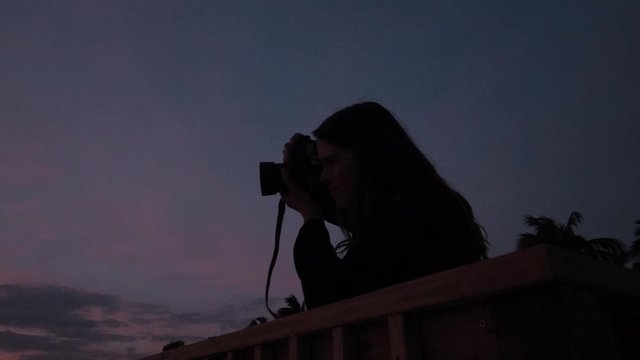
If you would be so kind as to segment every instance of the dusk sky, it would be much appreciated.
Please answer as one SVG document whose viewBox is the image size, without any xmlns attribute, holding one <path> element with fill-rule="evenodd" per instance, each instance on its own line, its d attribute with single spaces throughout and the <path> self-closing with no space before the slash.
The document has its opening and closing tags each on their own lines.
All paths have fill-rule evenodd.
<svg viewBox="0 0 640 360">
<path fill-rule="evenodd" d="M 545 215 L 564 222 L 574 209 L 584 216 L 577 232 L 588 238 L 606 236 L 632 242 L 634 221 L 640 216 L 640 4 L 637 0 L 604 1 L 409 1 L 36 1 L 0 0 L 0 359 L 127 359 L 160 352 L 163 345 L 179 338 L 189 343 L 245 327 L 254 317 L 267 315 L 262 298 L 272 248 L 278 197 L 260 196 L 258 162 L 281 161 L 282 146 L 294 132 L 309 133 L 333 112 L 356 102 L 376 100 L 393 112 L 446 179 L 469 200 L 490 241 L 492 258 L 513 251 L 518 234 L 527 231 L 522 217 Z M 280 256 L 272 281 L 272 307 L 278 308 L 289 293 L 303 298 L 292 260 L 292 246 L 302 218 L 290 209 L 285 217 Z"/>
</svg>

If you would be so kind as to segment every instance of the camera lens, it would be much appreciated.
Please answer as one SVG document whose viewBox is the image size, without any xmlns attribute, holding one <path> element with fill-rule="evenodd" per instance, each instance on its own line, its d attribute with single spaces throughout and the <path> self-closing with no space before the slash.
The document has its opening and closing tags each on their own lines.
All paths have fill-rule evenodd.
<svg viewBox="0 0 640 360">
<path fill-rule="evenodd" d="M 283 164 L 276 163 L 272 162 L 260 162 L 259 167 L 259 171 L 261 192 L 262 196 L 273 195 L 279 192 L 285 192 L 288 190 L 281 176 L 281 171 Z"/>
</svg>

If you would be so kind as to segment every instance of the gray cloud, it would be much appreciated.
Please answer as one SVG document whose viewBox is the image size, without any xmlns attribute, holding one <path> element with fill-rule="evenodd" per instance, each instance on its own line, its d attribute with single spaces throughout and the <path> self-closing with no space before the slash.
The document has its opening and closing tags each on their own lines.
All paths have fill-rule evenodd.
<svg viewBox="0 0 640 360">
<path fill-rule="evenodd" d="M 116 330 L 127 327 L 129 323 L 107 317 L 118 311 L 128 310 L 126 303 L 114 296 L 95 293 L 54 285 L 40 285 L 9 284 L 0 286 L 0 325 L 10 326 L 15 329 L 25 328 L 38 329 L 48 335 L 37 335 L 21 334 L 19 330 L 0 332 L 0 350 L 7 352 L 39 352 L 38 354 L 24 355 L 20 359 L 30 360 L 47 359 L 108 359 L 121 358 L 122 354 L 87 350 L 89 345 L 108 343 L 117 343 L 130 344 L 144 337 L 111 333 L 104 330 Z M 97 308 L 107 315 L 106 319 L 95 320 L 87 317 L 82 311 Z M 153 304 L 145 307 L 140 306 L 136 309 L 145 310 L 154 309 Z"/>
<path fill-rule="evenodd" d="M 101 325 L 108 328 L 119 328 L 128 325 L 126 322 L 119 321 L 114 319 L 108 319 L 100 322 L 100 326 Z"/>
<path fill-rule="evenodd" d="M 101 309 L 111 314 L 123 305 L 116 297 L 94 293 L 53 285 L 28 285 L 12 284 L 0 286 L 0 324 L 19 327 L 33 327 L 42 329 L 55 335 L 74 338 L 90 338 L 96 341 L 99 337 L 95 331 L 102 325 L 99 321 L 89 319 L 83 316 L 80 311 L 96 307 Z"/>
<path fill-rule="evenodd" d="M 0 351 L 15 353 L 31 352 L 20 357 L 24 360 L 57 359 L 87 359 L 139 358 L 142 354 L 137 354 L 134 346 L 128 346 L 125 350 L 125 345 L 134 345 L 139 340 L 167 343 L 178 339 L 190 343 L 215 335 L 216 329 L 226 332 L 245 327 L 255 316 L 262 306 L 262 299 L 254 298 L 240 299 L 236 302 L 219 306 L 208 312 L 174 312 L 167 305 L 125 301 L 115 296 L 89 292 L 83 290 L 48 284 L 0 284 L 0 326 L 10 326 L 13 330 L 0 332 Z M 123 345 L 123 352 L 119 354 L 89 350 L 90 346 L 117 342 Z M 185 333 L 182 329 L 188 325 L 211 325 L 210 333 L 196 334 Z M 143 325 L 146 329 L 143 333 L 131 334 L 131 325 Z M 173 333 L 154 333 L 153 329 L 158 327 L 176 329 Z M 98 319 L 90 318 L 88 314 L 90 309 L 97 309 L 103 318 Z M 36 329 L 40 331 L 40 335 L 35 335 L 19 329 Z M 115 318 L 116 313 L 127 318 Z"/>
<path fill-rule="evenodd" d="M 85 348 L 86 342 L 75 340 L 60 339 L 52 336 L 32 335 L 26 335 L 17 333 L 10 331 L 0 332 L 0 349 L 7 352 L 18 353 L 27 351 L 38 353 L 20 356 L 20 360 L 52 360 L 63 359 L 67 360 L 84 359 L 111 359 L 120 358 L 122 355 L 113 352 L 88 350 Z"/>
<path fill-rule="evenodd" d="M 17 333 L 10 331 L 0 332 L 0 349 L 10 352 L 18 352 L 30 350 L 33 351 L 69 352 L 78 350 L 81 344 L 76 341 L 64 340 L 58 340 L 51 336 L 27 335 Z"/>
</svg>

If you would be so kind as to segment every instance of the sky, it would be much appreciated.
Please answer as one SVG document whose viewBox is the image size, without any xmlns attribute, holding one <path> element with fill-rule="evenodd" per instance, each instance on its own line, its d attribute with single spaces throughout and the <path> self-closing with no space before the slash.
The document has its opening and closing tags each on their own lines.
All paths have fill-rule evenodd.
<svg viewBox="0 0 640 360">
<path fill-rule="evenodd" d="M 159 352 L 164 344 L 177 339 L 190 343 L 246 327 L 252 318 L 267 315 L 262 298 L 273 244 L 278 196 L 260 196 L 258 162 L 281 161 L 282 146 L 294 132 L 309 133 L 333 112 L 359 101 L 378 101 L 392 111 L 447 181 L 467 198 L 488 234 L 492 258 L 514 251 L 518 234 L 528 231 L 522 217 L 546 215 L 564 223 L 573 210 L 584 215 L 577 231 L 588 238 L 606 236 L 632 242 L 634 221 L 640 218 L 640 4 L 636 1 L 311 1 L 52 1 L 0 0 L 0 359 L 131 359 Z M 302 218 L 291 210 L 285 216 L 280 255 L 272 281 L 272 307 L 284 306 L 283 298 L 291 293 L 303 298 L 292 260 L 292 246 Z"/>
</svg>

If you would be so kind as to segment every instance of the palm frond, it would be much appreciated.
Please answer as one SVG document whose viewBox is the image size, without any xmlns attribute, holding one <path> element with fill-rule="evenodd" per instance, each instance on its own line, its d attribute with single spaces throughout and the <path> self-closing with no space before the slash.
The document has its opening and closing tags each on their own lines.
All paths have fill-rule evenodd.
<svg viewBox="0 0 640 360">
<path fill-rule="evenodd" d="M 636 227 L 634 232 L 635 236 L 635 240 L 632 243 L 629 252 L 628 257 L 629 255 L 629 260 L 636 259 L 640 259 L 640 218 L 633 223 L 637 226 Z M 636 263 L 633 267 L 634 269 L 638 266 L 640 266 L 640 262 Z"/>
<path fill-rule="evenodd" d="M 615 264 L 622 265 L 626 262 L 628 255 L 625 244 L 621 241 L 614 238 L 603 237 L 601 238 L 595 238 L 587 241 L 588 249 L 588 253 L 598 259 L 615 263 Z"/>
<path fill-rule="evenodd" d="M 579 212 L 575 211 L 573 211 L 570 215 L 565 228 L 564 229 L 566 233 L 572 234 L 574 233 L 574 229 L 576 228 L 578 224 L 580 224 L 582 220 L 582 216 Z"/>
<path fill-rule="evenodd" d="M 543 238 L 535 234 L 529 233 L 521 233 L 517 241 L 517 249 L 520 250 L 541 244 L 548 244 L 548 242 Z"/>
<path fill-rule="evenodd" d="M 580 213 L 574 211 L 571 214 L 566 225 L 557 222 L 551 218 L 543 216 L 535 217 L 529 215 L 524 218 L 525 224 L 533 228 L 534 232 L 520 234 L 518 241 L 518 249 L 529 247 L 539 244 L 549 244 L 575 251 L 588 252 L 583 249 L 586 247 L 586 239 L 580 235 L 576 235 L 573 230 L 576 225 L 580 223 L 582 217 Z"/>
<path fill-rule="evenodd" d="M 530 227 L 533 227 L 534 229 L 550 227 L 557 227 L 558 224 L 552 219 L 548 217 L 542 216 L 538 217 L 534 217 L 529 215 L 527 215 L 524 219 L 525 224 Z"/>
<path fill-rule="evenodd" d="M 543 243 L 547 243 L 561 245 L 562 239 L 564 232 L 564 226 L 558 223 L 554 220 L 548 217 L 543 216 L 539 217 L 525 216 L 525 224 L 533 228 L 536 235 L 540 237 L 545 239 Z"/>
<path fill-rule="evenodd" d="M 636 239 L 638 240 L 633 241 L 631 245 L 630 251 L 629 251 L 631 256 L 636 257 L 640 257 L 640 239 Z"/>
<path fill-rule="evenodd" d="M 302 307 L 299 301 L 294 294 L 291 295 L 285 298 L 285 302 L 289 308 L 300 311 L 302 310 Z"/>
<path fill-rule="evenodd" d="M 267 322 L 267 318 L 262 316 L 261 316 L 254 319 L 250 322 L 249 327 L 250 327 L 265 323 Z"/>
<path fill-rule="evenodd" d="M 287 306 L 279 308 L 275 313 L 280 317 L 291 315 L 304 311 L 304 307 L 299 301 L 296 296 L 292 294 L 284 299 Z"/>
</svg>

